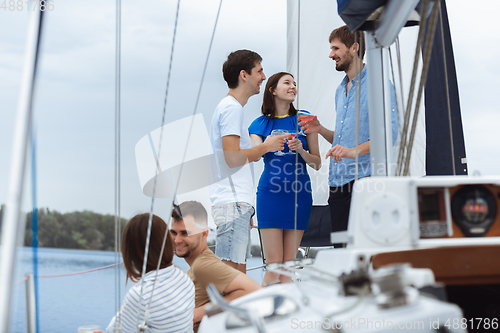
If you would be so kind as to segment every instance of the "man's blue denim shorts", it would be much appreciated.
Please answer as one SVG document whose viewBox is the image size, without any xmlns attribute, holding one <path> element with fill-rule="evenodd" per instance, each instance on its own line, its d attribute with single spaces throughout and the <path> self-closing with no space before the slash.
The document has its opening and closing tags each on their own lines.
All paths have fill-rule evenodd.
<svg viewBox="0 0 500 333">
<path fill-rule="evenodd" d="M 212 217 L 217 227 L 216 244 L 215 253 L 220 259 L 234 262 L 240 264 L 245 264 L 247 259 L 251 257 L 250 221 L 255 212 L 254 208 L 250 204 L 242 202 L 230 203 L 212 207 Z"/>
</svg>

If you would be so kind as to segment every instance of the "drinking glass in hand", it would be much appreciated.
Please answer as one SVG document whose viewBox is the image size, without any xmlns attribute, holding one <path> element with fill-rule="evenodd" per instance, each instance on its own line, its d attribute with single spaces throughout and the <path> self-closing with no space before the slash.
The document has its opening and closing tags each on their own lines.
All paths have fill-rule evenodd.
<svg viewBox="0 0 500 333">
<path fill-rule="evenodd" d="M 278 136 L 287 134 L 289 132 L 286 130 L 280 129 L 276 129 L 271 132 L 271 136 Z M 286 154 L 283 151 L 279 150 L 280 151 L 276 151 L 274 154 L 278 156 L 282 156 Z"/>
<path fill-rule="evenodd" d="M 293 131 L 288 131 L 289 135 L 287 138 L 287 141 L 296 139 L 297 133 L 294 129 Z M 295 151 L 289 150 L 290 151 L 284 154 L 296 154 L 296 152 Z"/>
<path fill-rule="evenodd" d="M 88 333 L 101 332 L 99 326 L 97 325 L 88 325 L 84 326 L 80 326 L 78 329 L 78 333 Z"/>
<path fill-rule="evenodd" d="M 310 121 L 314 119 L 315 115 L 311 115 L 308 111 L 303 110 L 299 110 L 297 113 L 299 122 L 306 122 Z M 304 133 L 302 126 L 301 129 L 299 133 L 299 135 L 306 135 L 306 133 Z"/>
</svg>

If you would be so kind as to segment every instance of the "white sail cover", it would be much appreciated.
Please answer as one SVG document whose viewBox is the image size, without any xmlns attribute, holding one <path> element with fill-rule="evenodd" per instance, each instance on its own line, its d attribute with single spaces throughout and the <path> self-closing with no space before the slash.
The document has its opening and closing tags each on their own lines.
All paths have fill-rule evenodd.
<svg viewBox="0 0 500 333">
<path fill-rule="evenodd" d="M 331 31 L 345 24 L 337 13 L 337 2 L 329 0 L 321 0 L 309 1 L 287 0 L 287 70 L 294 75 L 298 86 L 298 94 L 295 105 L 298 109 L 305 109 L 316 115 L 324 127 L 334 130 L 335 124 L 335 91 L 346 73 L 336 71 L 334 62 L 328 56 L 330 51 L 328 39 Z M 322 168 L 318 171 L 308 168 L 312 184 L 314 205 L 327 205 L 329 161 L 323 159 L 331 145 L 320 136 L 319 140 L 320 154 L 322 158 Z M 425 112 L 422 107 L 419 114 L 416 136 L 410 163 L 410 173 L 414 176 L 420 176 L 425 175 L 425 127 L 424 116 Z M 412 28 L 412 31 L 401 33 L 402 46 L 410 48 L 409 52 L 404 52 L 404 55 L 413 54 L 415 49 L 416 35 L 417 28 Z M 406 94 L 407 94 L 413 59 L 408 56 L 403 63 L 403 77 Z M 402 124 L 401 96 L 399 90 L 399 82 L 396 82 L 396 86 L 399 109 L 399 116 Z M 394 148 L 393 160 L 396 164 L 400 140 L 398 135 L 398 140 Z M 393 54 L 394 67 L 397 71 L 397 65 L 394 51 Z M 365 59 L 368 64 L 369 59 Z M 395 76 L 399 76 L 396 71 Z M 405 95 L 405 105 L 407 104 Z"/>
</svg>

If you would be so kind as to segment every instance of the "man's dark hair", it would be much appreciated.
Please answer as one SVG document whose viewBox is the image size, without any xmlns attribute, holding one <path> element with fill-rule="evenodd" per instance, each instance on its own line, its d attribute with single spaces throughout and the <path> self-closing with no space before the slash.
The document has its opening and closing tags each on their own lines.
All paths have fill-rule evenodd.
<svg viewBox="0 0 500 333">
<path fill-rule="evenodd" d="M 177 221 L 183 219 L 183 217 L 189 215 L 193 216 L 195 223 L 201 226 L 206 227 L 208 223 L 208 215 L 206 210 L 200 202 L 194 201 L 186 201 L 177 206 L 177 204 L 174 208 L 171 215 L 173 219 Z"/>
<path fill-rule="evenodd" d="M 227 83 L 228 87 L 231 89 L 237 88 L 238 84 L 238 78 L 241 70 L 245 70 L 249 74 L 251 74 L 251 70 L 256 66 L 256 64 L 262 62 L 262 57 L 255 52 L 248 50 L 238 50 L 229 54 L 228 58 L 224 63 L 222 69 L 224 79 Z"/>
<path fill-rule="evenodd" d="M 143 214 L 139 214 L 131 218 L 127 223 L 124 230 L 122 238 L 122 248 L 121 250 L 124 264 L 127 274 L 127 279 L 130 278 L 133 282 L 137 282 L 141 278 L 149 219 L 150 215 L 148 212 Z M 159 216 L 152 215 L 152 227 L 150 237 L 149 252 L 146 267 L 146 273 L 157 269 L 158 263 L 163 242 L 166 232 L 168 233 L 161 261 L 160 268 L 166 268 L 172 264 L 174 249 L 174 244 L 170 235 L 167 225 Z"/>
<path fill-rule="evenodd" d="M 363 31 L 358 31 L 354 33 L 351 32 L 346 25 L 338 28 L 332 31 L 329 38 L 329 43 L 331 43 L 333 39 L 338 39 L 349 48 L 353 45 L 356 39 L 358 44 L 361 46 L 358 49 L 358 56 L 363 59 L 365 52 L 365 44 L 364 35 Z"/>
</svg>

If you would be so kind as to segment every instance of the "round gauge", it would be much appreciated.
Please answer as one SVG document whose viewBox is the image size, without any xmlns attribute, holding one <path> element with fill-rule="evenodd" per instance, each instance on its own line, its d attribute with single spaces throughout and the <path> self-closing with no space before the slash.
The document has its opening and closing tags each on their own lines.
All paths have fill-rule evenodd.
<svg viewBox="0 0 500 333">
<path fill-rule="evenodd" d="M 497 205 L 495 197 L 485 186 L 479 185 L 466 185 L 456 192 L 453 197 L 451 202 L 452 214 L 453 219 L 467 237 L 480 237 L 486 234 L 496 218 L 497 210 Z"/>
</svg>

